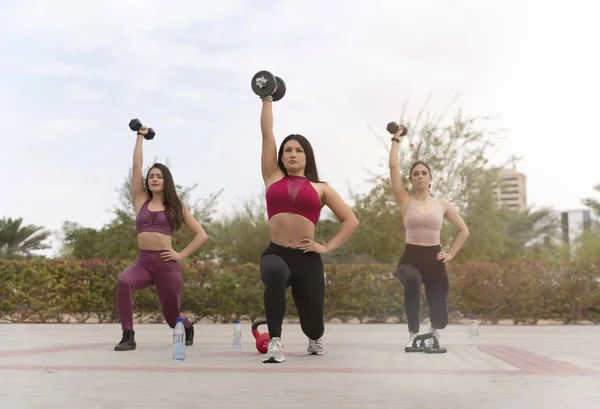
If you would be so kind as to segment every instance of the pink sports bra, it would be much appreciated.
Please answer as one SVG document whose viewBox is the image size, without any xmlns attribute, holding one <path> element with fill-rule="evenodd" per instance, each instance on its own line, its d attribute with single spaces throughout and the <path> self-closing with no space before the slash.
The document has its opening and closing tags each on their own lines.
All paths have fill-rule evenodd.
<svg viewBox="0 0 600 409">
<path fill-rule="evenodd" d="M 162 211 L 150 211 L 148 208 L 148 204 L 150 200 L 149 200 L 144 203 L 136 220 L 136 230 L 138 233 L 143 232 L 155 232 L 169 235 L 173 235 L 173 230 L 164 210 Z"/>
<path fill-rule="evenodd" d="M 280 180 L 272 184 L 266 191 L 266 200 L 268 219 L 270 220 L 274 215 L 285 212 L 298 214 L 307 218 L 316 225 L 320 216 L 321 206 L 319 196 L 309 180 L 306 177 L 286 175 Z"/>
<path fill-rule="evenodd" d="M 423 242 L 436 244 L 440 244 L 440 234 L 443 222 L 443 216 L 442 207 L 438 199 L 434 197 L 434 208 L 430 213 L 422 214 L 419 210 L 416 204 L 411 196 L 409 203 L 408 209 L 404 218 L 404 224 L 406 231 L 406 242 Z"/>
</svg>

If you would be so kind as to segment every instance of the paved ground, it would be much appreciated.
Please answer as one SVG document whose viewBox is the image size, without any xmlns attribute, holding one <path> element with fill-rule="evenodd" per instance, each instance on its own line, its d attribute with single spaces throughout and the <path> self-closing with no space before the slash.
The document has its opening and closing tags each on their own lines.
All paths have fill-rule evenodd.
<svg viewBox="0 0 600 409">
<path fill-rule="evenodd" d="M 284 364 L 263 364 L 255 348 L 249 325 L 245 322 L 242 350 L 230 349 L 232 325 L 198 325 L 196 332 L 196 345 L 188 348 L 186 362 L 171 363 L 170 329 L 166 325 L 148 324 L 136 326 L 137 350 L 132 352 L 113 352 L 112 347 L 120 338 L 120 326 L 111 324 L 22 325 L 0 324 L 0 408 L 38 409 L 131 408 L 378 408 L 449 408 L 470 409 L 493 408 L 600 409 L 600 326 L 482 326 L 481 331 L 481 348 L 474 351 L 468 349 L 467 326 L 450 326 L 442 332 L 442 340 L 450 352 L 444 355 L 406 354 L 403 350 L 406 334 L 405 325 L 327 324 L 325 343 L 328 352 L 322 356 L 306 356 L 307 341 L 296 324 L 284 324 L 284 343 L 287 358 Z"/>
</svg>

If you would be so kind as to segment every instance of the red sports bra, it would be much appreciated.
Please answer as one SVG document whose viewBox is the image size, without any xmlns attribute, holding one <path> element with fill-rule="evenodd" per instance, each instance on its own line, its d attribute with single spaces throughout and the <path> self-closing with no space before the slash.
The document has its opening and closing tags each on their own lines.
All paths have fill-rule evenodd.
<svg viewBox="0 0 600 409">
<path fill-rule="evenodd" d="M 274 215 L 285 212 L 298 214 L 305 217 L 316 225 L 320 216 L 321 206 L 319 195 L 307 177 L 286 175 L 280 180 L 272 184 L 266 191 L 266 201 L 268 217 L 269 221 Z"/>
</svg>

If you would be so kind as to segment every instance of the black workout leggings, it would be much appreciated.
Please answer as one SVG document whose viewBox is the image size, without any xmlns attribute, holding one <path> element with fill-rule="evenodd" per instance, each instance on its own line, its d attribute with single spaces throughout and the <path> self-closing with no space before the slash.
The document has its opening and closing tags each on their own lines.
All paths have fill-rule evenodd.
<svg viewBox="0 0 600 409">
<path fill-rule="evenodd" d="M 311 252 L 305 253 L 299 249 L 281 246 L 271 242 L 261 256 L 260 265 L 261 277 L 265 286 L 264 295 L 264 303 L 268 328 L 270 337 L 281 337 L 283 319 L 286 311 L 286 289 L 291 285 L 293 298 L 297 309 L 302 330 L 306 336 L 313 340 L 320 338 L 324 332 L 324 296 L 325 292 L 324 273 L 324 267 L 320 254 Z"/>
<path fill-rule="evenodd" d="M 441 251 L 440 246 L 422 246 L 406 244 L 404 252 L 401 257 L 397 267 L 397 274 L 404 287 L 404 304 L 408 322 L 408 330 L 414 333 L 418 333 L 420 328 L 420 295 L 421 283 L 425 284 L 425 292 L 429 309 L 431 323 L 434 329 L 444 329 L 448 323 L 448 314 L 447 299 L 449 288 L 449 282 L 445 265 L 442 261 L 436 259 L 436 255 Z"/>
</svg>

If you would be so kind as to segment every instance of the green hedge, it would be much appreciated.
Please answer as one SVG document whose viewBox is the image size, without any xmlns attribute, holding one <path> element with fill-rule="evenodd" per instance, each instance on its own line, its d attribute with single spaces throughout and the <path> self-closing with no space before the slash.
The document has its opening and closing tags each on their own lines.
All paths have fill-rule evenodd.
<svg viewBox="0 0 600 409">
<path fill-rule="evenodd" d="M 495 323 L 502 319 L 510 319 L 514 323 L 534 324 L 541 320 L 557 320 L 564 323 L 575 323 L 585 321 L 600 323 L 600 262 L 581 266 L 576 263 L 548 264 L 519 261 L 520 262 L 448 265 L 451 286 L 449 308 L 452 319 L 476 315 L 480 321 Z M 15 322 L 59 322 L 72 321 L 119 322 L 115 301 L 115 287 L 119 274 L 131 261 L 104 260 L 68 261 L 38 259 L 21 261 L 0 260 L 0 320 Z M 182 297 L 182 310 L 197 320 L 203 319 L 215 322 L 229 322 L 234 319 L 252 319 L 263 315 L 263 288 L 257 264 L 224 267 L 191 263 L 182 263 L 184 286 Z M 361 264 L 357 265 L 326 265 L 326 290 L 325 313 L 327 320 L 338 319 L 344 322 L 355 320 L 362 322 L 405 322 L 403 303 L 403 289 L 394 273 L 395 264 Z M 155 293 L 151 287 L 143 291 L 134 292 L 134 308 L 136 321 L 164 322 Z M 288 289 L 288 302 L 287 317 L 297 317 L 291 293 Z M 422 318 L 428 317 L 424 295 L 422 301 Z"/>
</svg>

